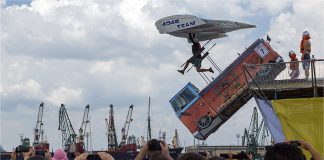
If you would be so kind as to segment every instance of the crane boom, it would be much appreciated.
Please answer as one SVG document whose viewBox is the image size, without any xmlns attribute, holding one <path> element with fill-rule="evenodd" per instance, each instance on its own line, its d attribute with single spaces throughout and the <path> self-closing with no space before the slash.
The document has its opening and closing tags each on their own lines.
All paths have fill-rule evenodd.
<svg viewBox="0 0 324 160">
<path fill-rule="evenodd" d="M 84 114 L 83 117 L 80 128 L 79 129 L 79 134 L 78 141 L 79 143 L 83 143 L 84 142 L 84 138 L 86 134 L 86 131 L 87 125 L 90 121 L 89 116 L 90 105 L 88 103 L 85 108 Z"/>
<path fill-rule="evenodd" d="M 33 145 L 35 145 L 39 143 L 41 141 L 43 141 L 43 130 L 42 128 L 43 124 L 42 120 L 43 116 L 44 103 L 42 102 L 39 107 L 38 115 L 37 119 L 36 126 L 34 129 L 34 141 Z"/>
<path fill-rule="evenodd" d="M 126 120 L 123 128 L 122 129 L 122 137 L 121 141 L 120 146 L 122 146 L 126 144 L 126 141 L 128 134 L 130 123 L 132 120 L 131 115 L 132 117 L 133 106 L 132 104 L 129 108 Z"/>
<path fill-rule="evenodd" d="M 62 145 L 65 150 L 68 150 L 71 145 L 71 144 L 75 144 L 76 138 L 76 134 L 73 128 L 70 120 L 66 110 L 64 104 L 61 104 L 61 106 L 59 112 L 59 126 L 58 130 L 61 130 L 62 136 Z"/>
</svg>

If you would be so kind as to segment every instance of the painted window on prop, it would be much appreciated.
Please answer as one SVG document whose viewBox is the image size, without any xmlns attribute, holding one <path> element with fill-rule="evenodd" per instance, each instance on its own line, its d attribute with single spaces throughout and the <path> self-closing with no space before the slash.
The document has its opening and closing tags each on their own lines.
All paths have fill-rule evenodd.
<svg viewBox="0 0 324 160">
<path fill-rule="evenodd" d="M 171 103 L 175 111 L 176 112 L 177 112 L 182 109 L 186 107 L 196 96 L 195 93 L 192 92 L 189 88 L 185 88 L 182 93 L 181 93 L 173 99 Z"/>
</svg>

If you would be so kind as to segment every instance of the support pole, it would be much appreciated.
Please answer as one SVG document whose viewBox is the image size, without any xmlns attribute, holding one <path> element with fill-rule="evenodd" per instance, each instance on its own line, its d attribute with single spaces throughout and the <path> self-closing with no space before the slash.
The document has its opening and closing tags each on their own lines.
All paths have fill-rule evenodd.
<svg viewBox="0 0 324 160">
<path fill-rule="evenodd" d="M 314 55 L 312 55 L 312 59 L 310 60 L 311 66 L 311 72 L 312 80 L 313 94 L 314 98 L 318 96 L 317 91 L 317 83 L 316 79 L 315 64 L 315 60 Z"/>
</svg>

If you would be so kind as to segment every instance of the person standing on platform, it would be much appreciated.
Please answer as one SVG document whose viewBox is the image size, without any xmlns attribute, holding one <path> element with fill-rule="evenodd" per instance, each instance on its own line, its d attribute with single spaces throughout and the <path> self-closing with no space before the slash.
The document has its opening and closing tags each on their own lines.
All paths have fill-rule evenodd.
<svg viewBox="0 0 324 160">
<path fill-rule="evenodd" d="M 309 33 L 306 31 L 304 31 L 302 35 L 302 39 L 300 45 L 300 51 L 302 54 L 301 60 L 303 60 L 302 65 L 303 63 L 303 68 L 305 72 L 305 74 L 306 80 L 307 80 L 309 76 L 310 60 L 311 47 L 311 43 L 309 39 L 311 38 Z"/>
<path fill-rule="evenodd" d="M 288 75 L 292 78 L 290 79 L 297 79 L 299 75 L 299 65 L 298 58 L 297 58 L 295 53 L 294 51 L 290 51 L 289 54 L 290 60 L 291 58 L 290 63 L 290 67 L 289 67 L 291 71 L 292 72 Z"/>
</svg>

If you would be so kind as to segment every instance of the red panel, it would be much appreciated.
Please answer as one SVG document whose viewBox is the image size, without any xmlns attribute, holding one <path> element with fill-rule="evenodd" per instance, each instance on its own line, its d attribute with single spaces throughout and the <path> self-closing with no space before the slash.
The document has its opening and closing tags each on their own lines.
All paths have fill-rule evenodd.
<svg viewBox="0 0 324 160">
<path fill-rule="evenodd" d="M 211 108 L 205 104 L 202 100 L 203 99 L 199 99 L 188 109 L 186 111 L 180 118 L 180 119 L 185 126 L 191 131 L 189 132 L 195 133 L 193 132 L 198 131 L 198 127 L 197 124 L 200 118 L 208 114 L 212 114 L 212 111 L 210 111 Z"/>
<path fill-rule="evenodd" d="M 203 97 L 213 109 L 213 110 L 218 111 L 220 106 L 224 103 L 239 91 L 242 87 L 246 85 L 246 80 L 244 75 L 243 66 L 244 63 L 253 64 L 260 64 L 260 58 L 258 54 L 254 51 L 252 53 L 248 55 L 245 59 L 235 66 L 227 75 L 217 82 L 202 95 L 202 99 Z M 267 63 L 271 60 L 273 60 L 280 56 L 270 48 L 268 44 L 264 43 L 263 43 L 269 50 L 269 52 L 267 56 L 263 59 L 261 63 Z M 252 76 L 254 77 L 256 73 L 255 71 Z"/>
</svg>

